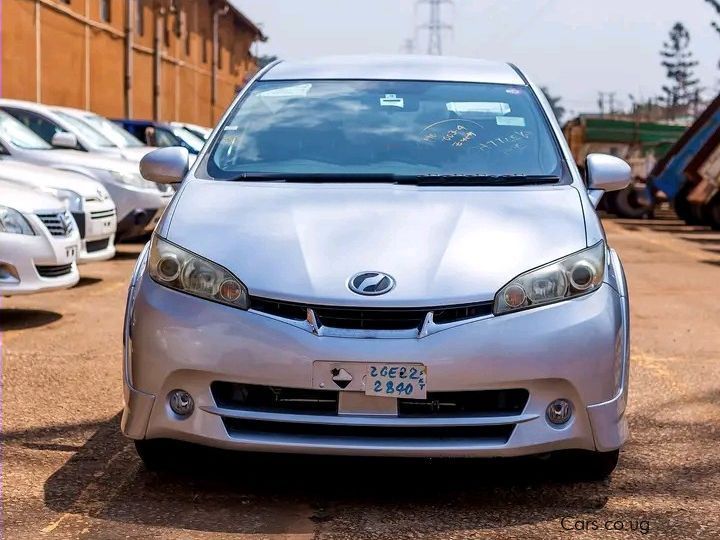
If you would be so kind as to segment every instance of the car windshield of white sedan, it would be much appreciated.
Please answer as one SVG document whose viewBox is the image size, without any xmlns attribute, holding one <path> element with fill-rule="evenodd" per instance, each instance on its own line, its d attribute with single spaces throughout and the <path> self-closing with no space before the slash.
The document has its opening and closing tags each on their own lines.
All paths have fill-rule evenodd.
<svg viewBox="0 0 720 540">
<path fill-rule="evenodd" d="M 4 111 L 0 111 L 0 138 L 21 149 L 28 150 L 48 150 L 54 148 L 15 118 Z"/>
<path fill-rule="evenodd" d="M 488 177 L 561 177 L 562 161 L 548 122 L 531 90 L 524 86 L 491 84 L 402 81 L 313 81 L 257 82 L 231 112 L 207 161 L 209 176 L 219 179 L 250 178 L 253 173 L 286 174 L 428 175 Z"/>
<path fill-rule="evenodd" d="M 92 128 L 99 132 L 106 138 L 113 142 L 117 146 L 122 148 L 129 147 L 141 147 L 145 145 L 142 142 L 127 131 L 105 117 L 93 114 L 87 114 L 82 116 L 82 120 Z"/>
<path fill-rule="evenodd" d="M 64 120 L 67 124 L 71 126 L 71 130 L 85 138 L 92 147 L 117 147 L 117 145 L 100 133 L 86 123 L 70 114 L 65 113 L 60 111 L 56 111 L 55 114 Z"/>
</svg>

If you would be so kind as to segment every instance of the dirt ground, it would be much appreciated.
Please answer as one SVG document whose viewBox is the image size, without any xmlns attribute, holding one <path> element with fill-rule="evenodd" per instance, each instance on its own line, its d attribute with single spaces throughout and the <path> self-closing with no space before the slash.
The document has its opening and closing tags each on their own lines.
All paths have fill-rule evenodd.
<svg viewBox="0 0 720 540">
<path fill-rule="evenodd" d="M 624 261 L 630 285 L 632 312 L 632 355 L 630 408 L 631 441 L 624 449 L 618 469 L 610 481 L 595 483 L 563 483 L 534 461 L 493 462 L 441 461 L 413 463 L 417 474 L 406 485 L 387 484 L 396 462 L 275 456 L 248 458 L 235 454 L 222 456 L 192 474 L 147 472 L 119 430 L 121 403 L 121 326 L 128 277 L 141 245 L 123 245 L 114 261 L 83 266 L 80 285 L 70 290 L 1 300 L 0 327 L 2 342 L 2 491 L 4 536 L 8 538 L 213 538 L 234 535 L 256 538 L 623 538 L 627 537 L 720 538 L 720 233 L 688 226 L 668 217 L 649 221 L 606 220 L 609 239 Z"/>
</svg>

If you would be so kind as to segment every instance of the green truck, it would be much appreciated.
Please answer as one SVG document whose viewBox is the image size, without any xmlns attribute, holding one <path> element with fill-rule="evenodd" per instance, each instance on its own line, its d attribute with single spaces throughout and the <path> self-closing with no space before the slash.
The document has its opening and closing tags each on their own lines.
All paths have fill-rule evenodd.
<svg viewBox="0 0 720 540">
<path fill-rule="evenodd" d="M 664 156 L 687 129 L 685 125 L 605 118 L 591 115 L 582 115 L 565 123 L 563 130 L 576 163 L 583 170 L 586 157 L 591 153 L 604 153 L 623 158 L 631 165 L 634 181 L 632 185 L 625 190 L 608 194 L 603 201 L 605 209 L 622 217 L 632 218 L 645 217 L 652 213 L 653 206 L 646 196 L 646 181 L 657 161 Z"/>
</svg>

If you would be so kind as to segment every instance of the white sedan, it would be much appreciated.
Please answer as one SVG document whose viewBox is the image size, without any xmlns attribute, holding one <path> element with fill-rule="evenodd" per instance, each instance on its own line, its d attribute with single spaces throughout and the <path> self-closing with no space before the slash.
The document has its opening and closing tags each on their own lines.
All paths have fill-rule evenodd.
<svg viewBox="0 0 720 540">
<path fill-rule="evenodd" d="M 10 296 L 71 287 L 79 281 L 79 275 L 76 262 L 80 238 L 74 219 L 63 203 L 55 197 L 37 190 L 0 180 L 0 296 Z"/>
<path fill-rule="evenodd" d="M 0 164 L 0 179 L 38 189 L 51 194 L 61 200 L 72 214 L 80 235 L 80 245 L 78 255 L 78 263 L 111 259 L 115 253 L 114 239 L 117 226 L 117 218 L 115 205 L 108 192 L 102 184 L 81 174 L 31 164 L 11 159 L 1 159 Z"/>
</svg>

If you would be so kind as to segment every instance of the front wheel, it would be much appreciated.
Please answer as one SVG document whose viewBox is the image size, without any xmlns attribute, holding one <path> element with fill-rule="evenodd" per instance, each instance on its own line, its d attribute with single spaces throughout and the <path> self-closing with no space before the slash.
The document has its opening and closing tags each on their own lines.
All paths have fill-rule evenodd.
<svg viewBox="0 0 720 540">
<path fill-rule="evenodd" d="M 608 452 L 582 451 L 574 451 L 567 454 L 563 454 L 556 456 L 559 462 L 557 465 L 564 468 L 564 472 L 573 478 L 586 481 L 600 481 L 605 479 L 610 476 L 615 469 L 617 465 L 619 457 L 619 450 L 615 450 Z"/>
<path fill-rule="evenodd" d="M 171 470 L 178 464 L 179 449 L 180 443 L 175 441 L 164 439 L 146 439 L 142 440 L 135 440 L 134 442 L 137 453 L 141 459 L 146 469 L 150 471 L 162 471 Z"/>
</svg>

